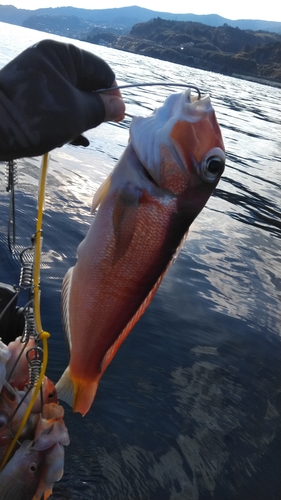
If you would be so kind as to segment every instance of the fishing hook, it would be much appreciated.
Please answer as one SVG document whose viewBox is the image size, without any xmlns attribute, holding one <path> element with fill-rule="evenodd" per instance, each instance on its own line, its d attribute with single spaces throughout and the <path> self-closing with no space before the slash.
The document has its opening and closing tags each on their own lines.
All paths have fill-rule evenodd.
<svg viewBox="0 0 281 500">
<path fill-rule="evenodd" d="M 170 86 L 179 87 L 190 88 L 196 91 L 198 95 L 198 100 L 202 99 L 201 98 L 201 93 L 200 89 L 196 86 L 191 84 L 187 84 L 172 82 L 173 83 L 167 82 L 145 82 L 147 83 L 142 83 L 126 84 L 112 87 L 108 88 L 104 88 L 96 90 L 97 93 L 100 93 L 108 91 L 115 90 L 130 88 L 135 87 L 156 86 Z"/>
</svg>

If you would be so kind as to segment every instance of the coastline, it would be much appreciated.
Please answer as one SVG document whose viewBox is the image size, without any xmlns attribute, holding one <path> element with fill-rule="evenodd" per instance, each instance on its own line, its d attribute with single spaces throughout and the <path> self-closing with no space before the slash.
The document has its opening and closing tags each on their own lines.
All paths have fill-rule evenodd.
<svg viewBox="0 0 281 500">
<path fill-rule="evenodd" d="M 231 76 L 235 78 L 242 79 L 247 81 L 251 81 L 257 83 L 274 87 L 281 89 L 281 82 L 274 81 L 266 79 L 248 75 L 247 76 L 242 74 L 234 73 Z"/>
</svg>

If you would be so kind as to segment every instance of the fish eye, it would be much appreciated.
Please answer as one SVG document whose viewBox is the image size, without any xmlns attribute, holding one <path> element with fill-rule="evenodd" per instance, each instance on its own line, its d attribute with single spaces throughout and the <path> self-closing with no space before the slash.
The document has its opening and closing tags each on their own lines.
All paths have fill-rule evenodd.
<svg viewBox="0 0 281 500">
<path fill-rule="evenodd" d="M 8 419 L 7 414 L 6 416 L 3 412 L 1 415 L 0 413 L 0 429 L 6 426 L 8 422 Z"/>
<path fill-rule="evenodd" d="M 215 182 L 218 178 L 223 173 L 225 165 L 225 155 L 223 151 L 219 148 L 214 148 L 208 152 L 199 164 L 199 168 L 200 174 L 203 180 L 210 183 Z"/>
<path fill-rule="evenodd" d="M 222 159 L 214 156 L 214 157 L 209 158 L 207 161 L 207 170 L 211 173 L 216 174 L 220 172 L 222 167 Z"/>
<path fill-rule="evenodd" d="M 32 473 L 35 473 L 38 469 L 38 464 L 35 462 L 33 462 L 31 463 L 29 468 Z"/>
</svg>

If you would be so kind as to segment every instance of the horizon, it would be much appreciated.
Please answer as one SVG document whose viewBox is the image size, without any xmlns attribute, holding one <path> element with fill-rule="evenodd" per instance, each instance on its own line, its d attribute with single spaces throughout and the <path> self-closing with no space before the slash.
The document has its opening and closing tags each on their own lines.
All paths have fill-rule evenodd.
<svg viewBox="0 0 281 500">
<path fill-rule="evenodd" d="M 0 2 L 0 6 L 13 6 L 18 9 L 27 10 L 37 10 L 43 8 L 72 7 L 89 10 L 105 10 L 115 8 L 129 7 L 136 6 L 157 12 L 167 12 L 173 14 L 218 15 L 224 18 L 232 20 L 259 20 L 275 22 L 281 22 L 281 8 L 276 8 L 276 0 L 269 0 L 265 3 L 258 3 L 253 10 L 251 5 L 243 0 L 238 0 L 232 3 L 227 3 L 222 0 L 215 0 L 211 3 L 206 0 L 201 0 L 200 5 L 192 5 L 192 11 L 186 11 L 186 2 L 183 0 L 175 0 L 169 8 L 163 5 L 162 0 L 140 0 L 136 2 L 128 0 L 103 0 L 103 7 L 93 7 L 92 0 L 9 0 Z"/>
</svg>

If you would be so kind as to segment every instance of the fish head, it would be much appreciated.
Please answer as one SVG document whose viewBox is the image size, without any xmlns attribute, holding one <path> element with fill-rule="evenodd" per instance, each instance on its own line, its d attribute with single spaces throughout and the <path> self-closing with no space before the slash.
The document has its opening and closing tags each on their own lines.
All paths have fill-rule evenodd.
<svg viewBox="0 0 281 500">
<path fill-rule="evenodd" d="M 56 388 L 53 382 L 46 376 L 44 376 L 42 386 L 42 390 L 39 392 L 32 408 L 32 414 L 37 414 L 41 413 L 42 409 L 42 405 L 44 405 L 53 402 L 53 403 L 57 403 L 58 401 L 58 397 Z M 33 390 L 29 391 L 29 395 L 26 400 L 26 401 L 30 402 L 31 397 L 33 396 L 34 392 L 35 389 L 31 389 Z"/>
<path fill-rule="evenodd" d="M 11 354 L 7 346 L 0 340 L 0 393 L 1 391 L 3 386 L 6 382 L 6 364 L 11 355 Z"/>
<path fill-rule="evenodd" d="M 20 393 L 18 390 L 8 386 L 4 386 L 2 389 L 0 396 L 0 411 L 5 411 L 9 417 L 14 413 L 20 401 Z"/>
<path fill-rule="evenodd" d="M 20 448 L 16 451 L 14 460 L 15 464 L 14 463 L 15 468 L 22 471 L 25 478 L 29 477 L 33 482 L 33 479 L 40 471 L 42 463 L 43 463 L 44 455 L 34 448 L 32 441 L 26 440 L 21 444 Z"/>
<path fill-rule="evenodd" d="M 8 381 L 13 387 L 17 387 L 19 390 L 23 390 L 25 386 L 29 379 L 29 366 L 26 355 L 29 350 L 29 360 L 31 361 L 35 356 L 35 350 L 33 353 L 32 350 L 35 346 L 35 341 L 33 337 L 28 340 L 28 342 L 23 342 L 22 337 L 18 337 L 7 345 L 10 353 L 10 357 L 6 364 L 7 378 Z"/>
<path fill-rule="evenodd" d="M 163 105 L 159 108 L 149 117 L 134 117 L 130 129 L 130 139 L 139 159 L 155 183 L 160 187 L 177 195 L 185 192 L 187 188 L 195 188 L 205 183 L 210 187 L 205 190 L 212 191 L 217 184 L 223 172 L 225 163 L 225 151 L 222 137 L 210 99 L 209 95 L 198 98 L 192 98 L 190 88 L 182 93 L 169 96 Z"/>
<path fill-rule="evenodd" d="M 66 446 L 70 443 L 68 432 L 63 419 L 64 413 L 64 409 L 61 405 L 54 403 L 44 404 L 43 410 L 38 423 L 35 430 L 34 437 L 34 448 L 41 450 L 45 450 L 49 448 L 55 444 L 55 443 L 59 442 L 65 446 Z"/>
<path fill-rule="evenodd" d="M 0 443 L 2 447 L 4 444 L 5 439 L 9 438 L 11 434 L 9 427 L 9 418 L 6 412 L 5 411 L 1 411 L 0 414 Z"/>
<path fill-rule="evenodd" d="M 1 492 L 1 498 L 5 498 L 5 500 L 23 500 L 27 498 L 32 498 L 36 491 L 40 480 L 45 457 L 44 458 L 44 453 L 34 449 L 32 441 L 26 440 L 21 445 L 7 464 L 0 474 Z"/>
<path fill-rule="evenodd" d="M 0 340 L 0 374 L 2 370 L 2 366 L 4 366 L 8 360 L 10 358 L 11 354 L 9 350 L 7 345 L 3 343 L 1 339 Z"/>
<path fill-rule="evenodd" d="M 64 408 L 60 405 L 55 402 L 45 404 L 43 408 L 42 415 L 43 416 L 45 420 L 53 420 L 62 419 L 64 416 Z"/>
<path fill-rule="evenodd" d="M 43 380 L 43 405 L 50 403 L 54 404 L 58 403 L 58 397 L 56 388 L 54 384 L 49 378 L 45 376 Z"/>
</svg>

